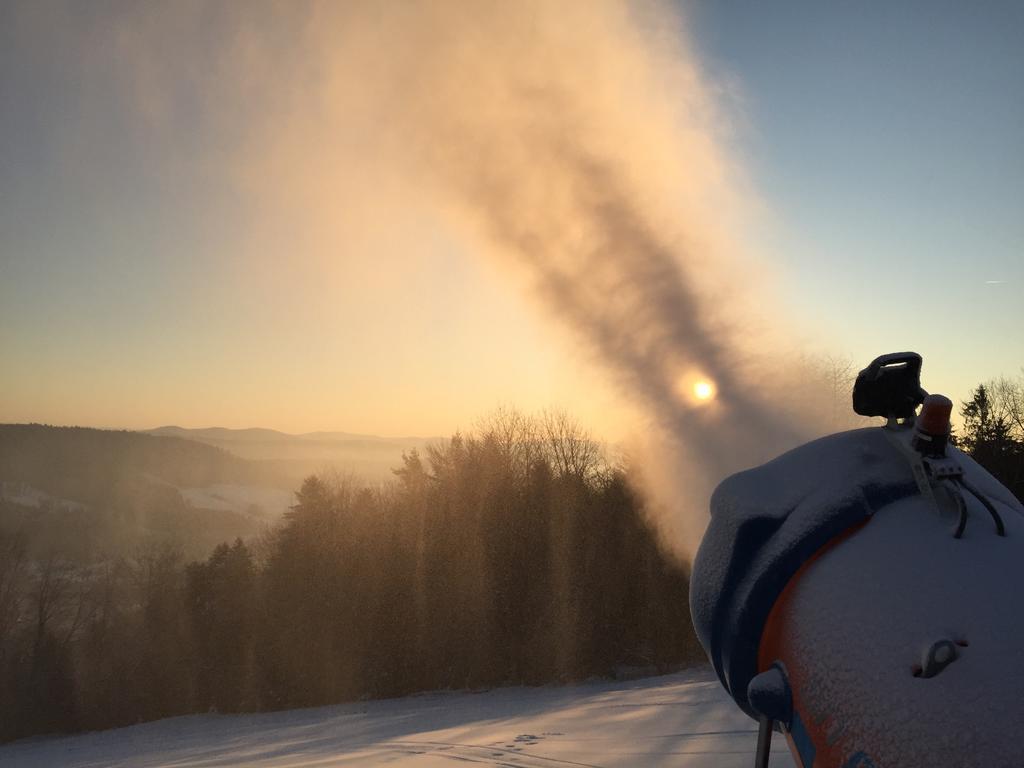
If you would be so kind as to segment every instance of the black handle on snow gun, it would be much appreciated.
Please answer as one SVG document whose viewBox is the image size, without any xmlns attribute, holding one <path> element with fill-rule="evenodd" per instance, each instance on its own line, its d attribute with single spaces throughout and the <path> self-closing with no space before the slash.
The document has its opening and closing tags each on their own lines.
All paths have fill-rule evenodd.
<svg viewBox="0 0 1024 768">
<path fill-rule="evenodd" d="M 888 418 L 911 418 L 928 393 L 920 386 L 921 356 L 913 352 L 901 352 L 879 356 L 857 375 L 853 391 L 853 408 L 856 413 L 866 416 L 880 416 Z"/>
</svg>

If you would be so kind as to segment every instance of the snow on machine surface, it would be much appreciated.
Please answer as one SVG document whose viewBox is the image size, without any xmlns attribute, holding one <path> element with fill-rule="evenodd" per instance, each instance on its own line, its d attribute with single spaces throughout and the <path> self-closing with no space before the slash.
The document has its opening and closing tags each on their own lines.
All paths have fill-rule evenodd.
<svg viewBox="0 0 1024 768">
<path fill-rule="evenodd" d="M 738 706 L 761 724 L 755 763 L 766 766 L 772 727 L 784 732 L 796 763 L 804 768 L 909 768 L 932 766 L 1006 768 L 1024 765 L 1024 507 L 976 462 L 948 443 L 950 400 L 919 388 L 920 355 L 901 353 L 878 358 L 858 376 L 853 398 L 858 414 L 888 417 L 886 426 L 838 433 L 798 447 L 761 466 L 730 476 L 719 485 L 711 499 L 711 519 L 693 566 L 690 601 L 695 628 L 721 682 Z"/>
</svg>

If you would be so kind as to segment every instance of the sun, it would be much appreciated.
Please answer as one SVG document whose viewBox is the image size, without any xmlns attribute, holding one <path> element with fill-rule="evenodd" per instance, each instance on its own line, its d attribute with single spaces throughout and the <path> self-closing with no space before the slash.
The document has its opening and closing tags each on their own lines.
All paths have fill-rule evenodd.
<svg viewBox="0 0 1024 768">
<path fill-rule="evenodd" d="M 699 380 L 693 384 L 693 393 L 696 399 L 703 402 L 709 401 L 715 397 L 716 391 L 714 384 L 707 380 Z"/>
</svg>

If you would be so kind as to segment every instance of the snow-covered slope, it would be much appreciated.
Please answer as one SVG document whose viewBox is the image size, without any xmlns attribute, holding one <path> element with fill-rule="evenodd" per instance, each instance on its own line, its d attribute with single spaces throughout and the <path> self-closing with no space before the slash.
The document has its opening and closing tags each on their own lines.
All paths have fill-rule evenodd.
<svg viewBox="0 0 1024 768">
<path fill-rule="evenodd" d="M 179 494 L 192 506 L 199 509 L 232 511 L 275 520 L 285 513 L 295 502 L 294 490 L 261 486 L 230 484 L 216 484 L 205 487 L 178 487 Z"/>
<path fill-rule="evenodd" d="M 203 715 L 170 719 L 132 727 L 72 737 L 25 741 L 0 748 L 0 764 L 7 768 L 36 766 L 212 768 L 222 766 L 255 766 L 275 768 L 390 766 L 416 768 L 451 765 L 455 761 L 492 765 L 558 768 L 562 766 L 684 766 L 688 768 L 747 768 L 753 764 L 756 740 L 755 723 L 739 711 L 707 668 L 626 683 L 595 683 L 566 687 L 500 689 L 482 693 L 442 693 L 305 710 L 238 716 Z M 775 735 L 771 768 L 791 768 L 793 764 L 781 736 Z"/>
<path fill-rule="evenodd" d="M 14 482 L 0 481 L 0 501 L 7 501 L 19 506 L 37 509 L 48 506 L 52 508 L 72 512 L 76 512 L 84 510 L 86 506 L 74 501 L 57 497 L 22 482 Z"/>
</svg>

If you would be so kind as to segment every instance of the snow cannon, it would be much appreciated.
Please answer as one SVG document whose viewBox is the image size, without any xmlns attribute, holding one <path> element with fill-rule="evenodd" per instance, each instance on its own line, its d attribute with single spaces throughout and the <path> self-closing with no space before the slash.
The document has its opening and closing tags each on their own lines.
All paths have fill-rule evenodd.
<svg viewBox="0 0 1024 768">
<path fill-rule="evenodd" d="M 884 426 L 842 432 L 802 445 L 763 465 L 726 478 L 711 498 L 711 519 L 693 565 L 690 599 L 694 626 L 722 684 L 740 708 L 759 723 L 755 766 L 767 766 L 773 730 L 783 732 L 797 766 L 808 768 L 1020 767 L 1024 762 L 1024 511 L 1012 493 L 949 441 L 951 401 L 940 395 L 928 395 L 920 386 L 921 356 L 902 352 L 877 358 L 858 375 L 852 396 L 856 413 L 886 418 Z"/>
</svg>

